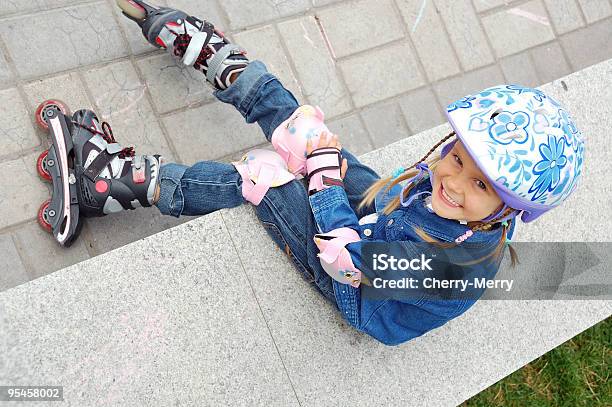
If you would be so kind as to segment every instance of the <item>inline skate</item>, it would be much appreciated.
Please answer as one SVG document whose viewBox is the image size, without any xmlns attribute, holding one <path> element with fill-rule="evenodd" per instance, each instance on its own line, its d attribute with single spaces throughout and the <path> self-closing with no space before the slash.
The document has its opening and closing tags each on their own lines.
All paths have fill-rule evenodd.
<svg viewBox="0 0 612 407">
<path fill-rule="evenodd" d="M 192 66 L 205 74 L 208 82 L 218 89 L 225 89 L 231 85 L 232 77 L 245 70 L 249 62 L 246 56 L 246 51 L 240 47 L 229 42 L 221 31 L 217 30 L 210 22 L 189 15 L 182 11 L 170 8 L 153 6 L 139 0 L 116 0 L 117 5 L 121 8 L 124 15 L 139 25 L 145 38 L 150 43 L 160 48 L 166 49 L 182 60 L 183 65 Z"/>
<path fill-rule="evenodd" d="M 163 158 L 159 155 L 136 155 L 132 147 L 123 148 L 115 141 L 110 125 L 106 122 L 100 123 L 95 113 L 90 110 L 82 109 L 71 115 L 66 105 L 58 100 L 47 100 L 39 105 L 36 111 L 36 123 L 43 130 L 48 131 L 51 141 L 51 147 L 42 153 L 37 160 L 37 172 L 43 180 L 52 183 L 52 197 L 41 205 L 38 214 L 38 221 L 41 227 L 52 234 L 60 245 L 68 247 L 73 243 L 80 233 L 84 217 L 98 217 L 134 208 L 152 206 L 160 168 Z"/>
</svg>

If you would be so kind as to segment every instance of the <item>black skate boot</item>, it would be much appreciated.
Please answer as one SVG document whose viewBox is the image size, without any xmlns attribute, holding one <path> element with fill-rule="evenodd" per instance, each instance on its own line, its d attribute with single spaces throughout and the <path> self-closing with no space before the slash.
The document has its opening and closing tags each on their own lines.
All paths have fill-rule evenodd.
<svg viewBox="0 0 612 407">
<path fill-rule="evenodd" d="M 148 207 L 154 205 L 154 196 L 162 159 L 161 155 L 136 155 L 132 147 L 122 148 L 114 139 L 110 125 L 104 121 L 100 126 L 98 118 L 92 110 L 80 110 L 70 116 L 66 107 L 60 101 L 46 101 L 37 108 L 37 122 L 42 129 L 48 128 L 52 141 L 52 146 L 39 157 L 37 165 L 38 171 L 42 178 L 53 183 L 52 198 L 41 205 L 38 215 L 39 224 L 53 235 L 62 246 L 70 246 L 80 233 L 83 217 L 97 217 L 139 207 Z"/>
<path fill-rule="evenodd" d="M 182 59 L 183 65 L 192 66 L 206 75 L 208 81 L 218 89 L 226 89 L 231 83 L 232 75 L 241 73 L 247 66 L 249 61 L 246 57 L 246 52 L 238 46 L 230 43 L 225 37 L 223 33 L 215 29 L 211 23 L 186 14 L 179 10 L 163 7 L 156 7 L 139 0 L 116 0 L 124 15 L 139 24 L 147 41 L 156 46 L 171 51 L 176 56 Z"/>
</svg>

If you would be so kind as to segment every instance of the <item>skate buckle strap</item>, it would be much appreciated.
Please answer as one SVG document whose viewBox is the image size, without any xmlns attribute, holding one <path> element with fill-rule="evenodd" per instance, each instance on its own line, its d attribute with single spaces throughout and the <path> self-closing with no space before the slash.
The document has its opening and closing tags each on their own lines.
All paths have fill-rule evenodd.
<svg viewBox="0 0 612 407">
<path fill-rule="evenodd" d="M 208 70 L 206 76 L 208 81 L 213 84 L 218 70 L 223 62 L 228 56 L 241 53 L 245 52 L 241 47 L 235 44 L 228 44 L 215 53 L 208 65 Z"/>
<path fill-rule="evenodd" d="M 101 151 L 84 171 L 84 175 L 88 178 L 94 183 L 98 176 L 104 169 L 119 153 L 121 149 L 116 150 L 115 146 L 119 146 L 116 142 L 111 144 L 107 145 L 107 149 Z"/>
<path fill-rule="evenodd" d="M 186 50 L 182 60 L 183 64 L 187 66 L 192 66 L 196 61 L 200 54 L 202 49 L 207 46 L 209 42 L 212 37 L 214 31 L 214 27 L 210 22 L 204 21 L 199 31 L 193 35 Z"/>
<path fill-rule="evenodd" d="M 146 182 L 146 165 L 144 165 L 144 160 L 143 156 L 135 156 L 132 164 L 132 168 L 133 182 L 136 184 L 140 184 Z"/>
</svg>

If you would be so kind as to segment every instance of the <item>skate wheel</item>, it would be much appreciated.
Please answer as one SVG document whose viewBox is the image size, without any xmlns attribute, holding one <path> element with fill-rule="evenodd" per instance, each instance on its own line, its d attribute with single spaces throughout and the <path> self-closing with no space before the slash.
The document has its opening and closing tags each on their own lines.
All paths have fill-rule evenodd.
<svg viewBox="0 0 612 407">
<path fill-rule="evenodd" d="M 38 211 L 38 222 L 41 227 L 49 233 L 53 232 L 52 231 L 52 227 L 51 224 L 48 219 L 49 218 L 48 211 L 49 205 L 51 201 L 50 199 L 43 202 Z"/>
<path fill-rule="evenodd" d="M 48 131 L 48 126 L 44 118 L 45 112 L 49 109 L 54 109 L 58 110 L 67 116 L 70 115 L 70 111 L 65 103 L 59 100 L 55 99 L 50 99 L 42 102 L 37 108 L 35 113 L 35 117 L 38 127 L 45 131 Z"/>
<path fill-rule="evenodd" d="M 46 150 L 40 154 L 37 161 L 37 171 L 40 177 L 44 180 L 49 182 L 53 181 L 50 173 L 48 170 L 47 162 L 48 150 Z"/>
<path fill-rule="evenodd" d="M 131 0 L 116 0 L 116 3 L 121 10 L 126 14 L 131 17 L 139 21 L 144 20 L 146 16 L 146 12 L 145 8 L 135 2 Z"/>
</svg>

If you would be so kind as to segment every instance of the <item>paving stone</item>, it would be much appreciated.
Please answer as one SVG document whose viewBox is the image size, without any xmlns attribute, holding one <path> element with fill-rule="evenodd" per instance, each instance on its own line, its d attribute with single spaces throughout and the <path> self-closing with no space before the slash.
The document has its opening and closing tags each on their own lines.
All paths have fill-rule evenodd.
<svg viewBox="0 0 612 407">
<path fill-rule="evenodd" d="M 28 16 L 28 22 L 24 25 L 24 17 L 17 17 L 5 20 L 0 27 L 0 35 L 5 42 L 21 77 L 26 78 L 52 73 L 81 66 L 114 59 L 127 54 L 127 46 L 107 2 L 103 2 L 40 13 Z M 32 55 L 36 56 L 37 63 L 32 63 Z"/>
<path fill-rule="evenodd" d="M 10 88 L 5 90 L 0 91 L 0 105 L 3 111 L 0 115 L 0 157 L 9 157 L 19 152 L 33 148 L 40 144 L 40 140 L 37 135 L 33 126 L 33 119 L 25 106 L 17 89 L 15 88 Z"/>
<path fill-rule="evenodd" d="M 27 282 L 29 277 L 18 253 L 11 235 L 7 234 L 2 234 L 0 237 L 0 253 L 2 254 L 0 257 L 0 292 Z"/>
<path fill-rule="evenodd" d="M 28 97 L 31 108 L 36 109 L 41 102 L 50 99 L 58 99 L 64 102 L 72 112 L 82 109 L 94 109 L 86 93 L 85 85 L 77 73 L 73 73 L 61 75 L 39 80 L 35 80 L 23 86 Z"/>
<path fill-rule="evenodd" d="M 347 59 L 339 63 L 356 106 L 361 107 L 408 91 L 424 84 L 424 80 L 420 73 L 414 56 L 408 44 L 404 43 L 400 43 L 377 50 L 371 51 L 368 59 L 358 56 Z M 388 85 L 393 82 L 393 86 Z"/>
<path fill-rule="evenodd" d="M 571 70 L 562 52 L 561 47 L 557 41 L 531 49 L 530 52 L 534 63 L 535 69 L 542 84 L 547 83 L 571 73 Z"/>
<path fill-rule="evenodd" d="M 610 45 L 610 38 L 612 38 L 612 19 L 607 19 L 588 26 L 584 28 L 565 35 L 561 39 L 561 44 L 564 49 L 569 60 L 572 71 L 576 71 L 605 60 L 612 58 L 612 48 Z"/>
<path fill-rule="evenodd" d="M 612 15 L 612 7 L 608 1 L 604 0 L 578 0 L 579 3 L 583 11 L 588 24 L 601 20 Z"/>
<path fill-rule="evenodd" d="M 423 88 L 411 92 L 406 95 L 401 97 L 399 101 L 400 106 L 410 130 L 413 135 L 437 126 L 446 121 L 446 118 L 441 113 L 434 95 L 432 91 L 428 88 Z"/>
<path fill-rule="evenodd" d="M 308 103 L 320 106 L 328 119 L 349 112 L 351 108 L 349 95 L 339 76 L 334 62 L 314 18 L 308 16 L 284 22 L 278 26 L 297 71 L 298 80 L 302 85 L 302 93 Z"/>
<path fill-rule="evenodd" d="M 467 95 L 472 94 L 489 87 L 502 84 L 505 82 L 500 69 L 496 64 L 489 67 L 483 68 L 449 79 L 441 81 L 433 85 L 444 112 L 447 105 Z"/>
<path fill-rule="evenodd" d="M 12 74 L 9 68 L 8 63 L 2 51 L 0 49 L 0 86 L 4 86 L 11 83 L 12 81 Z"/>
<path fill-rule="evenodd" d="M 204 74 L 191 67 L 185 67 L 168 54 L 161 54 L 138 60 L 137 64 L 141 72 L 147 87 L 152 97 L 153 102 L 158 113 L 163 114 L 195 103 L 216 101 L 212 93 L 214 89 L 208 83 Z"/>
<path fill-rule="evenodd" d="M 218 159 L 238 150 L 248 148 L 266 142 L 263 132 L 257 124 L 247 124 L 242 116 L 232 105 L 219 102 L 215 102 L 207 105 L 166 116 L 163 120 L 179 156 L 184 163 L 190 165 L 198 161 Z"/>
<path fill-rule="evenodd" d="M 575 0 L 545 0 L 546 6 L 556 30 L 557 34 L 560 35 L 578 28 L 584 26 L 583 18 L 579 8 Z"/>
<path fill-rule="evenodd" d="M 361 120 L 357 114 L 353 114 L 343 118 L 331 121 L 326 124 L 332 133 L 338 134 L 342 147 L 350 151 L 353 155 L 358 156 L 366 153 L 372 150 L 373 146 L 367 131 L 362 124 Z"/>
<path fill-rule="evenodd" d="M 356 2 L 345 2 L 339 6 L 322 10 L 317 15 L 334 51 L 335 56 L 339 58 L 384 44 L 403 37 L 402 22 L 396 13 L 392 0 L 382 0 L 375 2 L 367 0 L 360 0 Z"/>
<path fill-rule="evenodd" d="M 85 246 L 84 240 L 81 236 L 71 247 L 67 248 L 60 246 L 55 240 L 52 235 L 45 231 L 35 221 L 28 223 L 20 228 L 14 233 L 15 237 L 15 243 L 21 252 L 28 267 L 29 273 L 32 279 L 38 278 L 84 260 L 90 258 Z"/>
<path fill-rule="evenodd" d="M 494 58 L 486 40 L 486 36 L 480 25 L 478 17 L 468 2 L 449 0 L 436 0 L 435 3 L 444 23 L 462 66 L 464 70 L 472 70 L 489 64 L 494 62 Z"/>
<path fill-rule="evenodd" d="M 554 39 L 554 35 L 544 7 L 540 0 L 533 0 L 516 7 L 506 10 L 500 11 L 494 14 L 482 18 L 483 25 L 491 42 L 497 57 L 503 57 L 513 54 Z"/>
<path fill-rule="evenodd" d="M 230 29 L 233 30 L 246 27 L 255 24 L 267 22 L 279 18 L 302 13 L 312 7 L 309 0 L 277 0 L 255 1 L 233 0 L 223 0 L 220 4 L 225 11 L 230 21 Z"/>
<path fill-rule="evenodd" d="M 116 140 L 123 146 L 133 145 L 137 154 L 162 154 L 170 161 L 175 159 L 164 137 L 160 126 L 146 97 L 146 86 L 139 80 L 135 70 L 129 61 L 110 64 L 102 68 L 90 70 L 84 73 L 86 81 L 99 108 L 98 117 L 102 120 L 108 121 L 112 128 Z"/>
<path fill-rule="evenodd" d="M 283 85 L 292 92 L 298 101 L 303 99 L 301 88 L 291 69 L 288 58 L 282 47 L 279 36 L 273 26 L 269 25 L 255 30 L 244 31 L 235 35 L 235 41 L 247 50 L 249 59 L 254 60 L 258 59 L 264 62 L 270 72 L 277 76 Z"/>
<path fill-rule="evenodd" d="M 496 7 L 505 5 L 509 4 L 511 0 L 473 0 L 474 5 L 477 11 L 480 12 L 489 10 Z"/>
<path fill-rule="evenodd" d="M 540 84 L 537 75 L 535 68 L 530 59 L 529 52 L 527 51 L 504 58 L 500 61 L 500 65 L 505 76 L 507 83 L 519 84 L 525 86 L 536 87 Z"/>
<path fill-rule="evenodd" d="M 411 134 L 406 126 L 399 104 L 395 101 L 391 102 L 380 103 L 367 108 L 362 111 L 361 115 L 368 130 L 372 136 L 375 148 L 380 148 L 389 144 L 407 137 Z"/>
<path fill-rule="evenodd" d="M 0 163 L 0 174 L 2 174 L 2 188 L 0 188 L 0 229 L 17 223 L 36 218 L 40 206 L 42 202 L 50 198 L 50 190 L 37 175 L 36 166 L 36 161 L 40 152 L 36 152 L 13 160 Z"/>
<path fill-rule="evenodd" d="M 5 0 L 0 0 L 0 16 L 16 13 L 39 12 L 46 9 L 63 7 L 66 6 L 71 6 L 80 3 L 86 2 L 88 0 L 45 0 L 27 1 Z"/>
<path fill-rule="evenodd" d="M 215 26 L 215 28 L 223 32 L 230 28 L 224 26 L 224 22 L 221 16 L 221 12 L 215 0 L 200 0 L 196 1 L 190 0 L 165 0 L 167 6 L 181 10 L 189 14 L 210 22 Z"/>
<path fill-rule="evenodd" d="M 338 3 L 345 0 L 312 0 L 313 6 L 315 7 L 319 7 L 335 3 Z"/>
<path fill-rule="evenodd" d="M 436 10 L 436 6 L 432 3 L 423 2 L 418 0 L 399 0 L 398 4 L 420 59 L 424 66 L 427 77 L 432 81 L 438 80 L 455 74 L 460 72 L 459 65 L 455 57 L 452 46 L 444 30 L 442 22 Z M 390 60 L 389 63 L 399 63 Z"/>
</svg>

